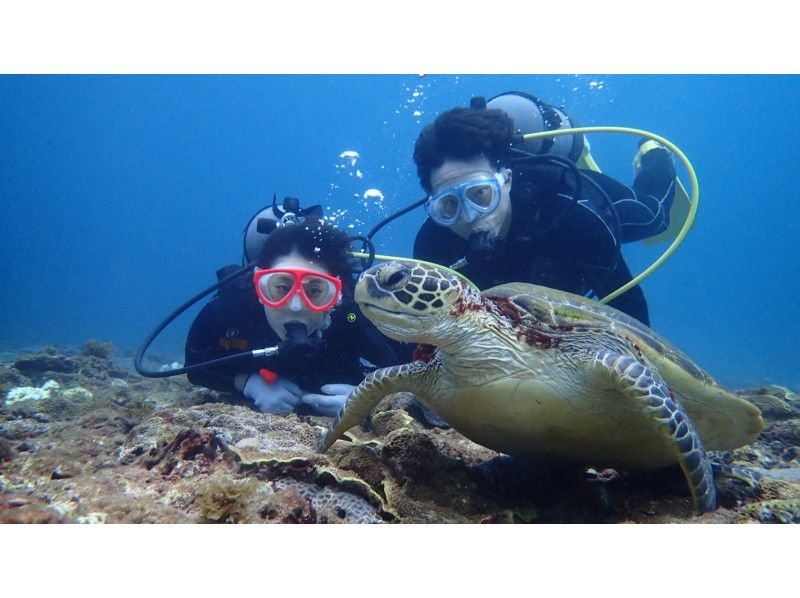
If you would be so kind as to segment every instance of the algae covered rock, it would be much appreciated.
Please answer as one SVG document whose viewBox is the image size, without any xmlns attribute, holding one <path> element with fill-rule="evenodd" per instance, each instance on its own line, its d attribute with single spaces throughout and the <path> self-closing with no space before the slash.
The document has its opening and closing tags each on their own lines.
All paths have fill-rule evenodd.
<svg viewBox="0 0 800 598">
<path fill-rule="evenodd" d="M 20 493 L 0 491 L 0 524 L 17 523 L 32 523 L 36 524 L 51 523 L 69 523 L 73 521 L 51 507 L 47 502 L 41 499 Z"/>
<path fill-rule="evenodd" d="M 115 352 L 115 348 L 112 343 L 101 341 L 97 339 L 89 339 L 84 345 L 81 350 L 81 355 L 86 356 L 92 356 L 100 359 L 109 360 Z"/>
<path fill-rule="evenodd" d="M 764 417 L 768 419 L 776 419 L 781 420 L 800 416 L 800 397 L 793 391 L 785 387 L 777 385 L 768 385 L 757 389 L 746 391 L 740 391 L 738 394 L 743 398 L 757 406 L 761 411 Z"/>
<path fill-rule="evenodd" d="M 723 508 L 700 519 L 688 518 L 689 503 L 678 468 L 644 474 L 607 469 L 600 463 L 581 466 L 516 460 L 471 442 L 451 428 L 426 420 L 412 395 L 387 396 L 363 425 L 352 429 L 323 456 L 315 448 L 330 418 L 260 413 L 238 398 L 191 386 L 184 378 L 151 380 L 130 376 L 116 377 L 111 348 L 97 340 L 68 355 L 54 348 L 1 364 L 2 379 L 11 382 L 0 398 L 0 522 L 161 523 L 412 523 L 649 522 L 794 522 L 800 493 L 800 417 L 777 407 L 767 429 L 753 445 L 712 456 L 726 466 L 751 468 L 757 477 L 715 477 Z M 792 407 L 795 397 L 775 390 L 757 396 Z M 70 360 L 78 369 L 69 373 L 52 371 L 53 360 Z"/>
<path fill-rule="evenodd" d="M 772 500 L 746 505 L 738 512 L 738 522 L 778 523 L 800 523 L 800 500 L 795 499 L 793 500 Z"/>
</svg>

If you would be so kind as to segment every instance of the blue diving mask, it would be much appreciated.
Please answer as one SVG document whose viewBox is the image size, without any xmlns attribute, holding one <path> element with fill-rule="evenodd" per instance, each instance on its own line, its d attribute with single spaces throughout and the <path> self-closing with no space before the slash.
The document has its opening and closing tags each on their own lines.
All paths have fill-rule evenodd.
<svg viewBox="0 0 800 598">
<path fill-rule="evenodd" d="M 482 176 L 460 184 L 448 187 L 429 197 L 425 205 L 427 212 L 431 219 L 443 226 L 450 226 L 462 220 L 467 223 L 474 221 L 478 217 L 492 213 L 499 206 L 501 188 L 507 179 L 503 171 L 496 173 L 492 176 Z"/>
</svg>

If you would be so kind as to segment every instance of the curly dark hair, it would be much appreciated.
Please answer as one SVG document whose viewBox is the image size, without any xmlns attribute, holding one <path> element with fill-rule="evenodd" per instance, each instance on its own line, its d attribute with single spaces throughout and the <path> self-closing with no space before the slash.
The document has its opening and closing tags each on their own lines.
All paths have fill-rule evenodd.
<svg viewBox="0 0 800 598">
<path fill-rule="evenodd" d="M 267 236 L 258 257 L 258 265 L 263 268 L 270 268 L 278 259 L 295 251 L 303 258 L 323 267 L 334 276 L 338 276 L 347 289 L 353 284 L 353 265 L 350 254 L 351 249 L 348 235 L 342 230 L 318 220 L 308 219 L 298 224 L 290 224 L 278 227 Z"/>
<path fill-rule="evenodd" d="M 430 177 L 433 169 L 440 167 L 447 159 L 468 160 L 482 155 L 498 168 L 506 161 L 515 130 L 513 121 L 504 111 L 491 109 L 454 108 L 439 115 L 434 122 L 423 129 L 416 141 L 414 151 L 414 160 L 422 187 L 429 193 L 431 192 Z"/>
</svg>

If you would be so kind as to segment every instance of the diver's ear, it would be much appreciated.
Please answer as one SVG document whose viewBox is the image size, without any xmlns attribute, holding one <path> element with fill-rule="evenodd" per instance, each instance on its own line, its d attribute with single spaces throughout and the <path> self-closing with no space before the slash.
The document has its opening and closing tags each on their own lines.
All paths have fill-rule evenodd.
<svg viewBox="0 0 800 598">
<path fill-rule="evenodd" d="M 500 172 L 503 174 L 505 180 L 503 185 L 504 187 L 506 186 L 510 187 L 512 182 L 512 170 L 508 168 L 502 168 Z"/>
</svg>

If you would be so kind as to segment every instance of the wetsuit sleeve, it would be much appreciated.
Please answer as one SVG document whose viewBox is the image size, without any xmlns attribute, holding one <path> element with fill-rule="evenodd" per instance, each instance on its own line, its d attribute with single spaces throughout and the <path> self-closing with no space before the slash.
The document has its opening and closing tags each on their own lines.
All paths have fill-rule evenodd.
<svg viewBox="0 0 800 598">
<path fill-rule="evenodd" d="M 220 345 L 217 323 L 217 312 L 219 308 L 220 298 L 216 297 L 203 308 L 193 322 L 188 335 L 185 347 L 185 365 L 188 366 L 225 356 L 237 352 L 227 350 Z M 238 372 L 235 364 L 227 366 L 223 364 L 219 366 L 188 373 L 187 378 L 193 384 L 224 392 L 236 392 L 234 381 L 235 376 Z"/>
<path fill-rule="evenodd" d="M 641 286 L 637 285 L 608 303 L 608 305 L 633 317 L 649 327 L 650 324 L 647 303 Z M 617 266 L 596 290 L 598 296 L 602 297 L 614 291 L 632 279 L 630 271 L 621 254 L 617 262 Z"/>
<path fill-rule="evenodd" d="M 664 148 L 654 148 L 642 156 L 640 169 L 631 188 L 604 174 L 584 169 L 582 173 L 600 186 L 612 202 L 619 217 L 622 243 L 637 241 L 659 234 L 669 227 L 669 215 L 674 197 L 676 181 L 674 165 L 670 153 Z"/>
</svg>

